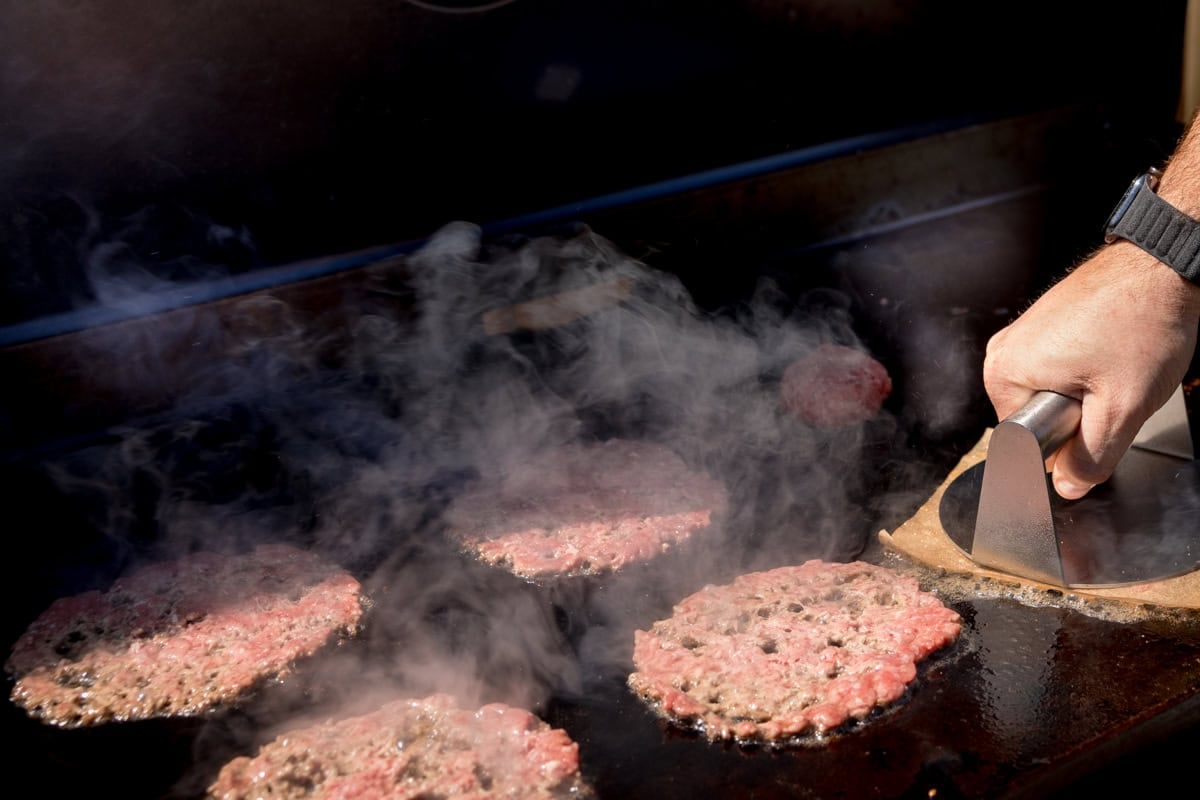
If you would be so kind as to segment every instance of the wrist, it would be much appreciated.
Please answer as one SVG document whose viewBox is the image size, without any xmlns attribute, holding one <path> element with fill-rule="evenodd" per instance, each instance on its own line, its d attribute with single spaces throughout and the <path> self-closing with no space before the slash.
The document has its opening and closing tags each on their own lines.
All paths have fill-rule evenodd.
<svg viewBox="0 0 1200 800">
<path fill-rule="evenodd" d="M 1118 271 L 1132 283 L 1131 291 L 1152 298 L 1166 310 L 1183 319 L 1200 322 L 1200 286 L 1183 277 L 1173 268 L 1142 248 L 1129 241 L 1121 239 L 1105 246 L 1098 254 L 1101 261 Z"/>
<path fill-rule="evenodd" d="M 1175 168 L 1167 197 L 1161 194 L 1163 172 L 1154 168 L 1132 181 L 1105 224 L 1105 242 L 1112 243 L 1122 239 L 1132 242 L 1164 265 L 1174 270 L 1191 282 L 1200 285 L 1200 221 L 1189 214 L 1188 210 L 1197 193 L 1192 191 L 1185 169 Z M 1176 196 L 1184 198 L 1182 209 L 1168 199 Z"/>
</svg>

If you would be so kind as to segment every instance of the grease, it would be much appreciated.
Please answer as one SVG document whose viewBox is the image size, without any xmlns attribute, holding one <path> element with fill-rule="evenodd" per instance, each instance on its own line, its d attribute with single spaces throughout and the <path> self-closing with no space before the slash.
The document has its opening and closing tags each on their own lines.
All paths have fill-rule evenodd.
<svg viewBox="0 0 1200 800">
<path fill-rule="evenodd" d="M 1006 579 L 984 575 L 956 572 L 919 564 L 895 552 L 889 551 L 884 554 L 883 565 L 911 575 L 917 579 L 923 588 L 949 600 L 966 601 L 977 599 L 1010 599 L 1028 606 L 1067 609 L 1108 621 L 1126 624 L 1161 621 L 1200 625 L 1200 609 L 1159 605 L 1125 599 L 1103 597 L 1072 589 L 1047 587 L 1025 583 L 1016 578 Z"/>
</svg>

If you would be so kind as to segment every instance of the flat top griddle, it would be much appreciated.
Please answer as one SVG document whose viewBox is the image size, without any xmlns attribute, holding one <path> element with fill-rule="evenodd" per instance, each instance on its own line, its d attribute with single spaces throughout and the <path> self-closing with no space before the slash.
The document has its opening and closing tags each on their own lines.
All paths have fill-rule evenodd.
<svg viewBox="0 0 1200 800">
<path fill-rule="evenodd" d="M 440 508 L 462 486 L 463 476 L 449 475 L 421 495 L 424 523 L 413 517 L 410 536 L 422 543 L 411 558 L 366 558 L 352 567 L 377 598 L 363 634 L 243 705 L 208 718 L 116 724 L 85 730 L 57 730 L 29 719 L 9 702 L 0 709 L 9 757 L 30 775 L 48 777 L 42 797 L 72 797 L 111 792 L 128 798 L 197 798 L 226 759 L 252 752 L 289 720 L 334 711 L 357 692 L 355 681 L 329 687 L 319 677 L 341 660 L 395 663 L 395 677 L 404 680 L 403 656 L 415 630 L 468 662 L 493 645 L 486 642 L 493 610 L 510 601 L 544 609 L 561 638 L 556 645 L 564 672 L 575 672 L 580 680 L 570 685 L 547 682 L 536 711 L 579 743 L 582 769 L 603 798 L 683 799 L 708 794 L 728 798 L 1048 797 L 1086 780 L 1144 790 L 1177 781 L 1190 762 L 1163 760 L 1200 740 L 1200 615 L 1162 610 L 1115 622 L 1068 592 L 1034 597 L 1043 606 L 1004 596 L 988 580 L 968 588 L 919 572 L 927 588 L 939 592 L 964 617 L 959 641 L 924 662 L 910 691 L 897 705 L 824 740 L 781 747 L 711 744 L 698 734 L 662 722 L 626 688 L 634 631 L 670 613 L 670 606 L 704 581 L 724 582 L 743 569 L 735 563 L 714 567 L 702 558 L 711 541 L 698 538 L 645 566 L 610 577 L 558 585 L 533 585 L 429 543 L 437 541 Z M 279 519 L 279 535 L 306 546 L 304 488 L 286 462 L 272 461 L 276 437 L 251 412 L 228 414 L 203 435 L 204 450 L 179 449 L 172 437 L 162 437 L 159 465 L 173 463 L 193 488 L 203 486 L 216 509 L 244 480 L 270 487 L 262 496 L 261 522 Z M 126 555 L 93 541 L 46 569 L 47 555 L 25 549 L 19 562 L 34 567 L 8 581 L 6 647 L 53 591 L 33 585 L 48 578 L 103 585 L 100 566 L 113 571 Z M 480 593 L 427 607 L 418 621 L 397 622 L 425 586 L 438 586 L 447 575 L 478 587 Z M 30 501 L 52 510 L 56 505 L 44 487 L 7 483 L 13 508 Z M 60 497 L 58 507 L 43 516 L 51 531 L 88 517 L 63 510 L 73 501 Z M 872 541 L 858 557 L 902 569 Z M 801 547 L 777 557 L 795 564 L 812 555 Z M 885 461 L 913 457 L 908 441 L 886 456 Z M 369 453 L 372 437 L 364 432 L 357 446 Z M 519 658 L 504 667 L 519 672 L 527 667 Z M 152 493 L 145 498 L 149 517 L 156 506 Z M 1132 770 L 1113 770 L 1121 758 Z"/>
<path fill-rule="evenodd" d="M 779 747 L 710 743 L 697 733 L 670 726 L 651 713 L 624 685 L 625 671 L 617 662 L 592 662 L 577 644 L 587 626 L 608 625 L 605 636 L 632 641 L 632 628 L 661 612 L 664 599 L 616 580 L 608 587 L 598 583 L 586 601 L 523 586 L 564 617 L 576 615 L 569 648 L 584 679 L 576 688 L 555 690 L 536 711 L 579 743 L 582 770 L 602 798 L 692 798 L 706 794 L 730 798 L 1050 797 L 1090 780 L 1111 791 L 1121 786 L 1148 792 L 1186 778 L 1189 762 L 1168 760 L 1200 739 L 1200 622 L 1179 615 L 1123 624 L 1061 607 L 1034 607 L 1005 597 L 948 600 L 965 619 L 961 639 L 920 666 L 917 682 L 897 705 L 824 740 Z M 40 796 L 65 798 L 105 792 L 131 798 L 197 798 L 222 762 L 273 737 L 282 706 L 300 717 L 320 707 L 328 692 L 302 672 L 289 683 L 215 718 L 139 722 L 68 731 L 45 727 L 6 702 L 0 714 L 10 759 L 31 776 L 46 776 Z M 604 592 L 618 593 L 630 617 L 622 622 L 594 611 L 606 607 Z M 384 646 L 377 638 L 371 645 L 353 642 L 327 658 L 347 658 L 369 646 L 377 655 Z M 453 638 L 484 622 L 459 619 L 444 633 Z M 1123 758 L 1133 769 L 1115 769 Z M 406 643 L 391 641 L 399 654 Z"/>
<path fill-rule="evenodd" d="M 1190 777 L 1190 761 L 1177 757 L 1200 743 L 1200 620 L 1175 612 L 1119 623 L 1078 610 L 1064 595 L 1037 607 L 999 594 L 989 585 L 945 595 L 966 622 L 959 642 L 924 665 L 910 694 L 894 708 L 816 746 L 773 748 L 717 745 L 662 723 L 624 688 L 633 631 L 667 614 L 687 585 L 664 594 L 664 576 L 690 575 L 691 584 L 732 579 L 741 564 L 688 572 L 688 560 L 704 552 L 700 544 L 625 575 L 571 589 L 503 579 L 448 552 L 426 561 L 363 554 L 347 566 L 382 591 L 378 609 L 411 600 L 414 575 L 472 574 L 492 597 L 509 596 L 546 610 L 561 638 L 561 662 L 580 677 L 571 687 L 550 682 L 536 711 L 578 741 L 585 775 L 605 798 L 817 798 L 1042 797 L 1087 785 L 1148 791 Z M 632 211 L 611 208 L 589 220 L 602 234 L 611 231 L 638 256 L 662 251 L 660 240 L 694 243 L 665 254 L 663 262 L 687 276 L 701 305 L 711 306 L 752 272 L 744 269 L 722 283 L 720 269 L 751 259 L 787 293 L 832 287 L 851 304 L 860 332 L 897 381 L 885 426 L 865 430 L 876 457 L 837 513 L 868 545 L 858 556 L 883 563 L 873 534 L 902 520 L 923 501 L 987 423 L 977 372 L 984 341 L 1036 282 L 1032 252 L 1061 263 L 1062 249 L 1046 251 L 1036 223 L 1062 201 L 1011 163 L 1046 156 L 1030 142 L 1054 142 L 1039 121 L 905 146 L 881 161 L 869 153 L 839 164 L 817 164 L 804 176 L 761 176 L 723 189 L 660 199 Z M 0 495 L 10 516 L 10 579 L 3 584 L 5 647 L 55 596 L 106 585 L 134 556 L 154 554 L 162 474 L 214 509 L 254 489 L 246 514 L 257 526 L 307 546 L 321 546 L 322 522 L 341 513 L 348 532 L 376 518 L 415 537 L 436 533 L 440 510 L 465 479 L 451 469 L 418 485 L 387 486 L 406 500 L 409 517 L 369 506 L 321 508 L 316 461 L 280 456 L 279 431 L 260 414 L 275 398 L 261 395 L 213 408 L 179 409 L 169 381 L 145 408 L 204 416 L 187 438 L 153 435 L 157 418 L 124 419 L 122 428 L 107 427 L 125 398 L 86 392 L 83 367 L 114 369 L 124 362 L 92 344 L 77 364 L 47 357 L 33 346 L 3 352 L 6 375 L 31 379 L 27 391 L 5 408 L 7 431 L 20 446 L 61 425 L 62 441 L 9 451 L 0 463 Z M 195 797 L 226 758 L 254 750 L 283 718 L 332 707 L 357 687 L 313 684 L 314 668 L 243 706 L 208 720 L 151 721 L 64 732 L 34 722 L 9 703 L 0 704 L 0 723 L 10 762 L 38 781 L 46 798 L 109 794 L 132 798 Z M 330 395 L 328 386 L 309 377 L 289 390 L 287 423 L 357 463 L 370 465 L 406 435 L 400 427 L 353 426 L 354 392 Z M 102 493 L 75 503 L 41 470 L 50 462 L 75 459 L 81 474 L 92 476 L 139 426 L 149 431 L 143 465 L 124 474 L 120 505 Z M 382 315 L 404 299 L 369 270 L 351 280 L 293 287 L 287 297 L 303 317 L 333 298 L 337 309 Z M 239 328 L 188 310 L 165 327 L 180 359 L 214 357 L 210 349 L 245 344 L 273 317 L 231 314 Z M 469 657 L 489 627 L 488 603 L 428 608 L 427 629 L 450 652 Z M 378 612 L 368 624 L 378 630 L 328 655 L 332 659 L 403 654 L 408 632 Z M 936 181 L 899 202 L 917 221 L 903 225 L 862 216 L 858 197 L 883 198 L 921 178 Z M 778 245 L 799 217 L 836 238 L 785 252 Z M 592 409 L 583 421 L 597 434 L 652 435 L 653 418 L 625 429 L 605 425 L 604 409 Z M 952 150 L 971 174 L 931 168 Z M 776 555 L 794 563 L 816 554 L 799 542 Z M 764 241 L 764 229 L 774 235 L 772 260 L 744 244 Z M 588 646 L 590 633 L 615 644 L 600 659 Z M 785 452 L 760 463 L 768 471 L 789 467 Z M 377 390 L 366 371 L 354 390 Z M 384 421 L 401 418 L 404 409 L 385 407 Z M 750 531 L 784 538 L 787 531 Z"/>
</svg>

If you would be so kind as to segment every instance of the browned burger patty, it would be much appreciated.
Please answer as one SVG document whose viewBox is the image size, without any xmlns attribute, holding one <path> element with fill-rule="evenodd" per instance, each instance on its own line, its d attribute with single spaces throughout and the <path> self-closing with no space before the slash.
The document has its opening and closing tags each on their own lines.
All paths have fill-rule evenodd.
<svg viewBox="0 0 1200 800">
<path fill-rule="evenodd" d="M 86 726 L 110 721 L 194 715 L 238 698 L 264 679 L 286 674 L 293 660 L 313 653 L 338 635 L 354 631 L 362 613 L 360 585 L 351 575 L 313 555 L 284 544 L 261 545 L 251 553 L 228 555 L 201 552 L 173 561 L 152 564 L 116 581 L 107 592 L 93 591 L 57 600 L 33 622 L 15 644 L 5 668 L 16 680 L 11 699 L 34 717 L 64 727 Z"/>
<path fill-rule="evenodd" d="M 721 482 L 688 467 L 676 453 L 660 445 L 622 440 L 610 440 L 601 444 L 563 447 L 503 484 L 480 485 L 456 499 L 447 512 L 448 536 L 487 563 L 502 565 L 519 576 L 530 578 L 598 573 L 616 570 L 633 562 L 649 560 L 709 525 L 727 506 L 726 490 Z"/>
<path fill-rule="evenodd" d="M 960 616 L 929 593 L 920 590 L 915 580 L 882 567 L 859 562 L 841 564 L 812 560 L 803 564 L 743 575 L 725 586 L 709 586 L 676 604 L 671 618 L 656 622 L 649 631 L 635 631 L 634 671 L 628 685 L 669 719 L 701 729 L 711 739 L 776 741 L 809 733 L 823 733 L 897 700 L 916 677 L 916 663 L 958 637 Z"/>
<path fill-rule="evenodd" d="M 841 345 L 823 344 L 787 366 L 782 376 L 780 390 L 784 407 L 802 421 L 822 428 L 834 428 L 864 421 L 878 414 L 893 388 L 891 379 L 885 367 L 865 352 Z"/>
<path fill-rule="evenodd" d="M 445 694 L 388 703 L 374 713 L 287 732 L 262 748 L 253 758 L 239 757 L 226 765 L 208 791 L 210 799 L 231 800 L 258 798 L 477 798 L 591 798 L 592 792 L 579 773 L 578 747 L 563 730 L 552 728 L 528 711 L 501 704 L 489 704 L 475 711 L 462 710 Z"/>
</svg>

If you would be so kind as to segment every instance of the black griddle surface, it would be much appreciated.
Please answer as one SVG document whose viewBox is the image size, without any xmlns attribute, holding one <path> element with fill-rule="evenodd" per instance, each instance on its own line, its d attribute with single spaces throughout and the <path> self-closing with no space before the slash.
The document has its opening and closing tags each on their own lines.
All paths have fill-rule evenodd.
<svg viewBox="0 0 1200 800">
<path fill-rule="evenodd" d="M 672 727 L 650 714 L 614 675 L 585 699 L 555 703 L 548 718 L 567 729 L 580 744 L 584 769 L 604 798 L 682 798 L 703 796 L 765 798 L 1031 797 L 1062 789 L 1115 758 L 1150 742 L 1151 733 L 1139 729 L 1172 709 L 1196 722 L 1195 696 L 1200 689 L 1200 626 L 1180 622 L 1115 623 L 1056 607 L 1030 607 L 1009 599 L 978 599 L 952 604 L 965 618 L 960 641 L 922 665 L 917 681 L 900 704 L 824 741 L 785 747 L 759 747 L 708 743 L 701 736 Z M 1171 778 L 1139 772 L 1140 787 Z M 1087 763 L 1093 752 L 1102 752 L 1103 761 Z"/>
<path fill-rule="evenodd" d="M 959 641 L 925 662 L 908 694 L 895 706 L 826 739 L 774 747 L 716 743 L 660 720 L 625 687 L 623 670 L 580 663 L 588 677 L 579 693 L 557 692 L 538 712 L 578 742 L 583 773 L 602 798 L 848 798 L 1047 797 L 1089 780 L 1111 788 L 1124 784 L 1144 790 L 1173 784 L 1189 770 L 1186 762 L 1153 772 L 1136 767 L 1146 748 L 1196 741 L 1200 709 L 1200 625 L 1180 619 L 1119 624 L 1063 608 L 1027 606 L 1010 599 L 975 599 L 952 604 L 965 618 Z M 248 748 L 262 732 L 253 710 L 242 709 L 211 720 L 159 720 L 68 731 L 38 724 L 7 703 L 0 716 L 10 759 L 31 774 L 49 776 L 39 796 L 67 798 L 95 794 L 138 798 L 198 796 L 222 760 Z M 1113 775 L 1105 767 L 1122 759 L 1136 766 Z"/>
</svg>

